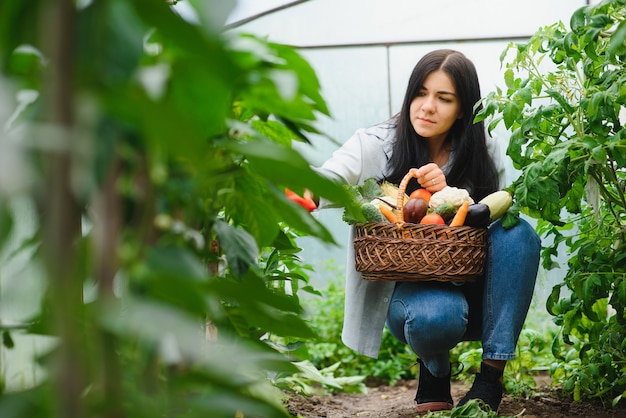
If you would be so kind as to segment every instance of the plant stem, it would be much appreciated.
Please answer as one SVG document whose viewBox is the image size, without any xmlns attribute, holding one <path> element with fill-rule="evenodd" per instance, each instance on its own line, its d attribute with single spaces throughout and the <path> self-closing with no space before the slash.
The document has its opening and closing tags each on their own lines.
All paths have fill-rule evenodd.
<svg viewBox="0 0 626 418">
<path fill-rule="evenodd" d="M 85 416 L 82 393 L 85 387 L 83 355 L 84 351 L 80 339 L 81 335 L 82 281 L 76 270 L 76 245 L 81 235 L 81 210 L 71 187 L 73 138 L 71 134 L 74 123 L 74 105 L 72 88 L 73 78 L 73 46 L 75 8 L 73 0 L 58 0 L 47 4 L 42 9 L 42 19 L 39 30 L 43 39 L 44 50 L 50 61 L 48 77 L 43 81 L 44 91 L 44 116 L 51 125 L 61 130 L 64 149 L 44 155 L 44 159 L 47 164 L 44 179 L 47 183 L 39 207 L 43 237 L 42 248 L 48 274 L 51 299 L 56 328 L 60 341 L 55 389 L 57 393 L 57 416 L 67 418 L 79 418 Z"/>
</svg>

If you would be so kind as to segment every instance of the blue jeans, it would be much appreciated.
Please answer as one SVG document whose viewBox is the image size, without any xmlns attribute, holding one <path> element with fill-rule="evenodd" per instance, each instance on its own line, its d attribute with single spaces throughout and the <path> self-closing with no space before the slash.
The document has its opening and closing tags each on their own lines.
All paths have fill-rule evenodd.
<svg viewBox="0 0 626 418">
<path fill-rule="evenodd" d="M 483 349 L 483 359 L 508 360 L 515 358 L 515 348 L 533 296 L 539 262 L 541 242 L 533 227 L 521 218 L 518 224 L 506 231 L 497 221 L 490 226 L 487 240 L 487 255 L 484 275 L 474 282 L 457 285 L 452 283 L 432 281 L 397 283 L 392 298 L 387 317 L 387 325 L 394 337 L 408 344 L 434 376 L 443 377 L 449 372 L 449 350 L 462 341 L 481 340 Z"/>
</svg>

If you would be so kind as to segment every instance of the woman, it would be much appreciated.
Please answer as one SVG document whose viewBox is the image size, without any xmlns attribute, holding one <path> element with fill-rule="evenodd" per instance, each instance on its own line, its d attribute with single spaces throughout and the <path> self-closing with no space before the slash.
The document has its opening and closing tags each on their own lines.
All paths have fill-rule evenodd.
<svg viewBox="0 0 626 418">
<path fill-rule="evenodd" d="M 481 399 L 496 412 L 502 397 L 502 374 L 507 361 L 515 357 L 515 347 L 532 298 L 539 261 L 540 241 L 533 228 L 521 219 L 515 227 L 505 230 L 498 221 L 489 227 L 487 259 L 484 276 L 475 282 L 458 285 L 433 281 L 415 282 L 375 282 L 363 280 L 355 269 L 353 248 L 349 247 L 343 335 L 344 344 L 369 357 L 377 357 L 385 323 L 395 337 L 408 344 L 420 359 L 419 384 L 414 403 L 418 412 L 451 409 L 449 350 L 462 340 L 482 340 L 483 362 L 471 389 L 458 405 L 476 398 Z M 474 64 L 458 51 L 443 49 L 426 54 L 416 65 L 411 75 L 401 111 L 389 120 L 369 128 L 359 130 L 317 170 L 324 175 L 351 184 L 360 184 L 370 177 L 398 184 L 411 167 L 418 167 L 418 177 L 409 182 L 408 193 L 419 187 L 435 193 L 448 185 L 467 189 L 476 201 L 498 189 L 503 171 L 496 141 L 486 137 L 483 123 L 473 123 L 474 113 L 473 107 L 480 99 L 479 83 Z"/>
</svg>

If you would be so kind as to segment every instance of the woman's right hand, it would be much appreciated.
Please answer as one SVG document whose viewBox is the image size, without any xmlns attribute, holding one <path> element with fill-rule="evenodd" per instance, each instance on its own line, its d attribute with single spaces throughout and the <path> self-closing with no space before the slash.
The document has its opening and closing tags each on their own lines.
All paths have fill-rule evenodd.
<svg viewBox="0 0 626 418">
<path fill-rule="evenodd" d="M 417 169 L 417 180 L 421 187 L 427 190 L 432 193 L 439 191 L 446 187 L 447 185 L 446 179 L 444 173 L 438 165 L 434 163 L 429 163 Z"/>
</svg>

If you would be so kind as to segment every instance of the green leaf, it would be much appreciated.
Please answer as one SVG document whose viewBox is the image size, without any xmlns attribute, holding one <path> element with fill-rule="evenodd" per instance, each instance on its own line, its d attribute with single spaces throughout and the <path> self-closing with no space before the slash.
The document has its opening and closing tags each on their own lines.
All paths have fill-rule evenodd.
<svg viewBox="0 0 626 418">
<path fill-rule="evenodd" d="M 245 392 L 254 392 L 260 389 L 251 385 L 251 387 L 244 386 L 240 387 L 238 391 L 230 387 L 218 387 L 214 388 L 208 393 L 195 393 L 189 397 L 188 403 L 195 414 L 201 414 L 217 418 L 227 418 L 241 416 L 270 416 L 280 418 L 290 418 L 291 414 L 287 411 L 283 405 L 274 405 L 270 403 L 265 399 L 257 399 Z M 195 376 L 195 381 L 199 378 Z M 182 386 L 179 381 L 178 386 Z M 223 384 L 224 380 L 219 382 Z"/>
<path fill-rule="evenodd" d="M 623 277 L 622 279 L 617 281 L 614 285 L 614 291 L 610 299 L 610 304 L 619 312 L 626 315 L 626 281 Z M 623 343 L 626 344 L 626 337 Z M 620 261 L 623 262 L 623 260 Z"/>
<path fill-rule="evenodd" d="M 197 256 L 185 248 L 173 246 L 163 247 L 154 247 L 150 249 L 146 261 L 146 269 L 145 276 L 140 280 L 131 281 L 131 286 L 142 295 L 149 295 L 151 299 L 183 310 L 189 314 L 195 315 L 199 318 L 205 318 L 207 309 L 205 296 L 201 290 L 208 277 L 206 266 Z"/>
<path fill-rule="evenodd" d="M 584 33 L 583 37 L 587 44 L 585 48 L 585 52 L 592 57 L 597 58 L 598 56 L 596 52 L 593 48 L 594 44 L 598 40 L 599 36 L 602 32 L 602 27 L 589 27 L 585 33 Z"/>
<path fill-rule="evenodd" d="M 570 27 L 574 33 L 578 33 L 584 28 L 586 21 L 586 16 L 589 10 L 589 6 L 584 6 L 577 9 L 572 15 L 570 19 Z"/>
<path fill-rule="evenodd" d="M 554 310 L 555 307 L 560 298 L 560 292 L 561 288 L 563 285 L 562 284 L 558 284 L 558 285 L 553 286 L 552 290 L 546 301 L 546 308 L 548 312 L 552 315 L 557 315 L 555 314 L 561 313 Z"/>
<path fill-rule="evenodd" d="M 249 122 L 253 128 L 262 135 L 274 142 L 281 143 L 287 146 L 290 146 L 292 142 L 296 138 L 293 132 L 286 126 L 284 124 L 274 120 L 253 120 Z"/>
<path fill-rule="evenodd" d="M 503 118 L 506 128 L 510 129 L 514 124 L 520 116 L 523 108 L 521 104 L 516 100 L 512 100 L 507 103 L 504 108 L 503 113 Z"/>
<path fill-rule="evenodd" d="M 2 1 L 0 4 L 0 62 L 3 66 L 2 70 L 7 72 L 10 61 L 10 56 L 16 48 L 22 45 L 38 45 L 40 40 L 38 38 L 39 34 L 35 28 L 38 17 L 38 13 L 41 1 L 26 2 L 16 1 Z"/>
<path fill-rule="evenodd" d="M 607 53 L 614 56 L 623 56 L 626 52 L 626 20 L 622 20 L 617 27 L 611 36 L 608 48 Z"/>
<path fill-rule="evenodd" d="M 579 61 L 582 57 L 582 56 L 579 50 L 578 43 L 578 36 L 574 32 L 570 32 L 566 34 L 563 40 L 563 47 L 568 56 L 569 57 L 574 58 L 574 61 Z M 571 71 L 575 71 L 575 68 L 568 67 Z"/>
<path fill-rule="evenodd" d="M 534 95 L 536 96 L 540 95 L 544 87 L 540 79 L 532 79 L 530 83 L 530 85 L 532 89 Z"/>
<path fill-rule="evenodd" d="M 506 87 L 510 89 L 515 89 L 514 74 L 514 73 L 511 69 L 507 69 L 504 73 L 504 79 Z"/>
<path fill-rule="evenodd" d="M 231 112 L 231 94 L 229 90 L 232 86 L 233 80 L 210 68 L 199 65 L 194 56 L 185 56 L 177 58 L 172 70 L 177 76 L 169 79 L 167 95 L 165 104 L 170 107 L 173 114 L 181 114 L 181 119 L 191 125 L 188 129 L 193 128 L 195 132 L 205 137 L 211 137 L 225 131 L 225 120 Z M 193 140 L 197 137 L 195 136 L 189 138 L 180 135 L 169 137 L 179 138 L 178 144 Z M 175 126 L 180 128 L 180 123 Z M 233 73 L 237 72 L 233 69 Z"/>
<path fill-rule="evenodd" d="M 259 249 L 254 238 L 248 232 L 241 228 L 236 227 L 218 219 L 214 225 L 214 228 L 218 238 L 220 247 L 222 248 L 225 254 L 230 268 L 234 275 L 238 277 L 242 277 L 250 267 L 257 265 L 257 256 L 259 253 Z"/>
<path fill-rule="evenodd" d="M 8 330 L 4 330 L 2 333 L 2 338 L 3 346 L 7 348 L 7 349 L 11 349 L 14 348 L 15 344 L 13 338 L 12 340 L 11 334 Z"/>
<path fill-rule="evenodd" d="M 293 47 L 279 44 L 271 44 L 277 51 L 279 56 L 285 60 L 288 64 L 289 68 L 293 70 L 297 75 L 300 89 L 305 98 L 304 101 L 313 104 L 315 110 L 327 116 L 330 116 L 329 110 L 325 101 L 320 92 L 321 86 L 313 67 Z"/>
<path fill-rule="evenodd" d="M 166 247 L 153 247 L 149 250 L 147 261 L 151 267 L 162 275 L 184 279 L 197 282 L 203 282 L 207 277 L 206 267 L 196 256 L 187 249 L 173 246 Z"/>
<path fill-rule="evenodd" d="M 4 247 L 5 243 L 11 240 L 14 235 L 12 231 L 16 228 L 15 221 L 13 214 L 9 207 L 4 203 L 0 203 L 0 250 Z M 37 245 L 37 242 L 31 242 L 28 240 L 24 240 L 19 247 L 14 251 L 22 250 L 27 245 Z"/>
<path fill-rule="evenodd" d="M 611 19 L 609 15 L 604 13 L 600 13 L 602 14 L 593 14 L 591 17 L 589 24 L 591 27 L 595 27 L 601 29 L 603 29 L 610 25 L 612 20 Z"/>
<path fill-rule="evenodd" d="M 585 313 L 591 320 L 596 321 L 599 319 L 596 312 L 592 308 L 592 307 L 600 296 L 602 292 L 601 291 L 601 282 L 598 274 L 592 274 L 583 281 L 582 286 L 581 298 L 583 299 L 585 308 Z"/>
<path fill-rule="evenodd" d="M 566 98 L 564 98 L 560 92 L 554 89 L 547 89 L 546 92 L 547 94 L 561 105 L 565 112 L 570 114 L 574 112 L 574 111 L 573 107 L 569 104 Z"/>
<path fill-rule="evenodd" d="M 604 297 L 600 297 L 593 303 L 592 308 L 593 312 L 597 315 L 597 321 L 599 321 L 606 318 L 608 310 L 608 298 Z M 603 280 L 599 276 L 597 287 L 603 287 Z M 611 277 L 606 277 L 604 281 L 607 282 L 611 280 Z"/>
<path fill-rule="evenodd" d="M 213 282 L 210 286 L 211 290 L 223 296 L 224 300 L 228 302 L 234 310 L 231 314 L 235 314 L 243 324 L 238 327 L 243 329 L 252 326 L 277 335 L 305 338 L 311 338 L 316 335 L 300 316 L 302 309 L 296 298 L 276 292 L 269 288 L 260 277 L 251 270 L 237 281 L 224 279 Z"/>
<path fill-rule="evenodd" d="M 266 190 L 253 175 L 240 175 L 235 178 L 235 189 L 229 196 L 227 204 L 227 213 L 231 218 L 234 223 L 245 228 L 247 232 L 253 236 L 259 247 L 263 247 L 271 244 L 275 239 L 279 232 L 279 225 L 282 220 L 272 203 L 268 201 L 268 195 Z"/>
<path fill-rule="evenodd" d="M 370 178 L 365 180 L 365 182 L 359 187 L 360 193 L 362 196 L 370 198 L 384 196 L 384 193 L 381 187 L 378 183 L 375 178 Z"/>
<path fill-rule="evenodd" d="M 520 220 L 519 215 L 518 213 L 513 213 L 511 209 L 509 209 L 503 216 L 501 221 L 503 229 L 509 229 L 514 226 L 518 224 Z"/>
<path fill-rule="evenodd" d="M 491 123 L 489 123 L 488 129 L 489 133 L 492 133 L 496 128 L 499 123 L 502 122 L 502 118 L 500 116 L 499 118 L 495 118 Z"/>
<path fill-rule="evenodd" d="M 518 90 L 516 94 L 524 103 L 529 105 L 530 107 L 532 104 L 533 94 L 530 86 L 528 86 Z"/>
</svg>

